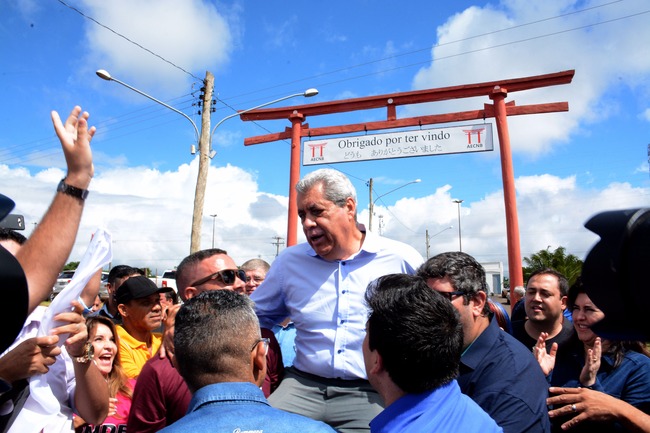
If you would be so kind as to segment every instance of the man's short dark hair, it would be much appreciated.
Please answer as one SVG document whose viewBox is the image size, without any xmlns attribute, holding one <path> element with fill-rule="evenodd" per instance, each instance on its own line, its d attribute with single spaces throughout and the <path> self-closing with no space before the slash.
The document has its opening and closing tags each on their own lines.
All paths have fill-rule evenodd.
<svg viewBox="0 0 650 433">
<path fill-rule="evenodd" d="M 204 386 L 211 384 L 242 379 L 242 373 L 250 368 L 250 353 L 256 341 L 260 339 L 259 323 L 253 308 L 253 302 L 248 297 L 229 290 L 216 290 L 203 292 L 187 301 L 179 310 L 175 319 L 175 331 L 174 340 L 176 361 L 179 371 L 193 392 Z"/>
<path fill-rule="evenodd" d="M 0 241 L 10 240 L 22 245 L 27 241 L 27 238 L 22 234 L 10 229 L 4 228 L 0 228 Z"/>
<path fill-rule="evenodd" d="M 182 298 L 186 287 L 187 287 L 191 284 L 188 280 L 186 275 L 189 269 L 205 259 L 209 258 L 216 255 L 228 255 L 226 250 L 215 248 L 210 249 L 199 250 L 184 258 L 177 267 L 175 277 L 177 288 Z"/>
<path fill-rule="evenodd" d="M 567 278 L 562 274 L 556 270 L 551 268 L 544 268 L 535 271 L 529 276 L 528 281 L 526 286 L 528 286 L 528 282 L 534 277 L 540 275 L 550 275 L 555 276 L 558 280 L 558 285 L 560 293 L 560 298 L 568 295 L 569 288 L 569 284 Z"/>
<path fill-rule="evenodd" d="M 143 271 L 140 269 L 132 267 L 128 265 L 117 265 L 112 267 L 109 273 L 107 281 L 112 286 L 114 287 L 116 280 L 120 278 L 128 277 L 136 275 L 144 275 Z"/>
<path fill-rule="evenodd" d="M 369 348 L 378 351 L 383 360 L 383 364 L 393 382 L 406 393 L 419 393 L 438 388 L 448 383 L 457 376 L 463 341 L 463 331 L 456 310 L 447 299 L 430 289 L 422 278 L 404 274 L 392 274 L 380 278 L 368 286 L 365 296 L 370 312 L 367 325 Z"/>
<path fill-rule="evenodd" d="M 470 299 L 480 292 L 488 293 L 488 289 L 485 271 L 481 264 L 468 254 L 461 252 L 445 252 L 437 255 L 429 259 L 421 265 L 417 272 L 418 276 L 422 277 L 425 281 L 430 278 L 436 279 L 448 277 L 454 289 L 454 290 L 464 292 L 464 304 L 467 305 Z M 486 301 L 483 312 L 486 316 L 489 312 L 489 306 Z"/>
</svg>

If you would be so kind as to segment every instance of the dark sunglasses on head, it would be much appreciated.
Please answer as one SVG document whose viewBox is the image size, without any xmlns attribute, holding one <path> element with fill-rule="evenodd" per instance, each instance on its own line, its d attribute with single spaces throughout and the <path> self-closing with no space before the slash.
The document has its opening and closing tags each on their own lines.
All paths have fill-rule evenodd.
<svg viewBox="0 0 650 433">
<path fill-rule="evenodd" d="M 238 269 L 228 269 L 224 270 L 218 271 L 204 278 L 198 280 L 189 285 L 193 287 L 199 286 L 209 281 L 217 279 L 227 285 L 230 285 L 234 283 L 236 278 L 237 277 L 244 282 L 246 282 L 246 275 L 244 270 Z"/>
<path fill-rule="evenodd" d="M 464 292 L 460 291 L 455 291 L 447 292 L 437 291 L 437 293 L 447 298 L 447 299 L 451 301 L 453 300 L 455 296 L 460 296 L 464 295 Z"/>
</svg>

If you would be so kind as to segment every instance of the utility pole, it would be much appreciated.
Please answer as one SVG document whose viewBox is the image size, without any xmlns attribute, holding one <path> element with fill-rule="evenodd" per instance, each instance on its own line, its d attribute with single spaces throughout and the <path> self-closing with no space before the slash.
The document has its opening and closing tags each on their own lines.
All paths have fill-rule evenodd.
<svg viewBox="0 0 650 433">
<path fill-rule="evenodd" d="M 429 240 L 430 240 L 428 229 L 426 229 L 425 232 L 425 239 L 426 255 L 426 259 L 428 260 L 430 256 L 430 244 Z"/>
<path fill-rule="evenodd" d="M 210 121 L 212 105 L 212 98 L 214 86 L 214 75 L 207 70 L 202 91 L 202 108 L 201 131 L 199 141 L 199 164 L 194 204 L 192 223 L 190 252 L 191 254 L 201 249 L 201 236 L 202 222 L 205 193 L 210 162 L 209 151 L 210 153 Z"/>
<path fill-rule="evenodd" d="M 373 194 L 372 195 L 373 187 L 373 178 L 370 178 L 368 182 L 369 194 L 369 219 L 368 230 L 372 232 L 372 221 L 374 209 Z"/>
<path fill-rule="evenodd" d="M 284 245 L 284 238 L 283 238 L 279 236 L 276 236 L 272 238 L 276 240 L 271 244 L 276 246 L 276 258 L 279 254 L 279 249 L 281 245 Z"/>
</svg>

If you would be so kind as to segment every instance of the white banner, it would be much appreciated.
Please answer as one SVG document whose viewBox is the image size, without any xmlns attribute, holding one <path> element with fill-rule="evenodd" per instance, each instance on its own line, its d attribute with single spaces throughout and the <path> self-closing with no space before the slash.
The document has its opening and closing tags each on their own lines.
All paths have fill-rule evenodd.
<svg viewBox="0 0 650 433">
<path fill-rule="evenodd" d="M 493 151 L 492 124 L 482 124 L 458 126 L 430 129 L 414 130 L 371 135 L 353 136 L 316 140 L 305 141 L 303 147 L 303 166 L 312 165 L 373 160 L 459 153 Z"/>
</svg>

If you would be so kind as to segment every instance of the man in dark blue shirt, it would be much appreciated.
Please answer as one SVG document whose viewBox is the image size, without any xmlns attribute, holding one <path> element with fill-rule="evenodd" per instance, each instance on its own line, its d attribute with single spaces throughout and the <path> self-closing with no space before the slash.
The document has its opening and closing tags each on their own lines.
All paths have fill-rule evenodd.
<svg viewBox="0 0 650 433">
<path fill-rule="evenodd" d="M 487 286 L 484 269 L 473 257 L 461 252 L 449 252 L 435 256 L 423 264 L 417 274 L 424 279 L 429 287 L 446 297 L 459 312 L 464 334 L 458 381 L 462 392 L 470 397 L 489 414 L 506 433 L 541 433 L 550 431 L 550 422 L 547 412 L 546 401 L 548 385 L 538 364 L 529 349 L 498 327 L 496 320 L 490 318 L 487 302 Z"/>
<path fill-rule="evenodd" d="M 403 274 L 391 274 L 380 278 L 368 286 L 365 296 L 369 309 L 366 333 L 362 348 L 367 377 L 384 401 L 386 408 L 370 422 L 371 433 L 416 433 L 437 431 L 444 432 L 470 432 L 495 433 L 504 431 L 480 407 L 467 396 L 461 393 L 455 378 L 457 374 L 463 338 L 462 328 L 453 307 L 443 297 L 430 290 L 420 277 Z"/>
</svg>

